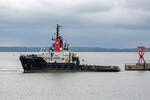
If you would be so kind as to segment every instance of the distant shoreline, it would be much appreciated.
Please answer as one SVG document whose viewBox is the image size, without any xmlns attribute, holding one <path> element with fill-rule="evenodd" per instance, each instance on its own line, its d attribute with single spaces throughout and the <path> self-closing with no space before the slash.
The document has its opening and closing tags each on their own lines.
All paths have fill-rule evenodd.
<svg viewBox="0 0 150 100">
<path fill-rule="evenodd" d="M 70 47 L 69 50 L 75 52 L 136 52 L 136 48 L 130 49 L 117 49 L 113 48 L 115 49 L 111 48 L 113 49 L 109 48 L 111 49 L 107 48 L 93 47 Z M 39 52 L 41 49 L 42 48 L 48 49 L 48 47 L 0 47 L 0 52 Z M 146 51 L 149 52 L 150 52 L 150 48 L 147 48 Z"/>
</svg>

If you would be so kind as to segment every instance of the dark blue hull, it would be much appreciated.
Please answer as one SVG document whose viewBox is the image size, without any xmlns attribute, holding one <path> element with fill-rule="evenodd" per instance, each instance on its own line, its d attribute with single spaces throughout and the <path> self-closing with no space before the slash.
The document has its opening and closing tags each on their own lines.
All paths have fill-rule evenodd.
<svg viewBox="0 0 150 100">
<path fill-rule="evenodd" d="M 84 65 L 72 63 L 47 63 L 42 57 L 30 56 L 20 56 L 20 60 L 22 64 L 24 71 L 25 72 L 119 72 L 120 70 L 121 69 L 117 66 L 105 66 L 89 65 Z"/>
</svg>

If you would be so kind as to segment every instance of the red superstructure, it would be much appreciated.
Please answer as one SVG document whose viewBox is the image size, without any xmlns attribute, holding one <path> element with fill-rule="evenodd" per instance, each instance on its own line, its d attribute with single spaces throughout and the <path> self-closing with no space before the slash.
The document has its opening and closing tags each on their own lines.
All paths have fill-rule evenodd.
<svg viewBox="0 0 150 100">
<path fill-rule="evenodd" d="M 60 52 L 62 50 L 68 50 L 68 45 L 66 45 L 66 42 L 64 46 L 63 45 L 63 39 L 59 34 L 59 28 L 61 27 L 63 27 L 57 24 L 56 31 L 56 38 L 51 40 L 55 41 L 56 42 L 51 45 L 53 46 L 50 46 L 50 50 L 57 52 Z"/>
<path fill-rule="evenodd" d="M 55 41 L 55 46 L 54 50 L 55 52 L 59 52 L 60 50 L 60 40 L 58 39 L 56 40 Z"/>
<path fill-rule="evenodd" d="M 139 55 L 139 57 L 138 64 L 143 63 L 145 63 L 144 56 L 144 55 L 146 51 L 146 47 L 144 46 L 139 46 L 137 47 L 137 51 Z"/>
</svg>

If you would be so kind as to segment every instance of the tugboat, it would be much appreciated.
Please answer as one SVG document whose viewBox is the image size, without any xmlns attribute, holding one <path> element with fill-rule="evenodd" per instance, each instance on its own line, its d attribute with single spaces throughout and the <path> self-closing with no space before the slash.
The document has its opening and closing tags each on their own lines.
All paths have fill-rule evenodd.
<svg viewBox="0 0 150 100">
<path fill-rule="evenodd" d="M 71 52 L 68 50 L 69 46 L 69 44 L 65 43 L 63 43 L 63 38 L 64 37 L 60 36 L 59 31 L 61 26 L 57 24 L 56 30 L 56 34 L 55 38 L 52 38 L 53 43 L 52 46 L 49 47 L 49 50 L 43 50 L 37 54 L 34 54 L 20 55 L 20 60 L 23 67 L 25 73 L 30 72 L 119 72 L 120 70 L 121 69 L 117 66 L 104 66 L 92 65 L 88 65 L 80 64 L 80 60 L 76 53 Z"/>
</svg>

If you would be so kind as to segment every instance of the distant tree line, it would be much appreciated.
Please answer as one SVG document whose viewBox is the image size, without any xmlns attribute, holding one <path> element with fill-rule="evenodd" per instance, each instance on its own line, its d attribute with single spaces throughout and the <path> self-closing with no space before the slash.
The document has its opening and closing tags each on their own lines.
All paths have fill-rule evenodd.
<svg viewBox="0 0 150 100">
<path fill-rule="evenodd" d="M 130 49 L 111 49 L 96 47 L 70 47 L 69 50 L 75 52 L 136 52 L 136 48 Z M 0 47 L 0 52 L 38 52 L 42 49 L 47 49 L 47 50 L 50 48 L 46 47 Z M 147 48 L 146 51 L 149 52 L 150 50 L 150 48 Z"/>
</svg>

